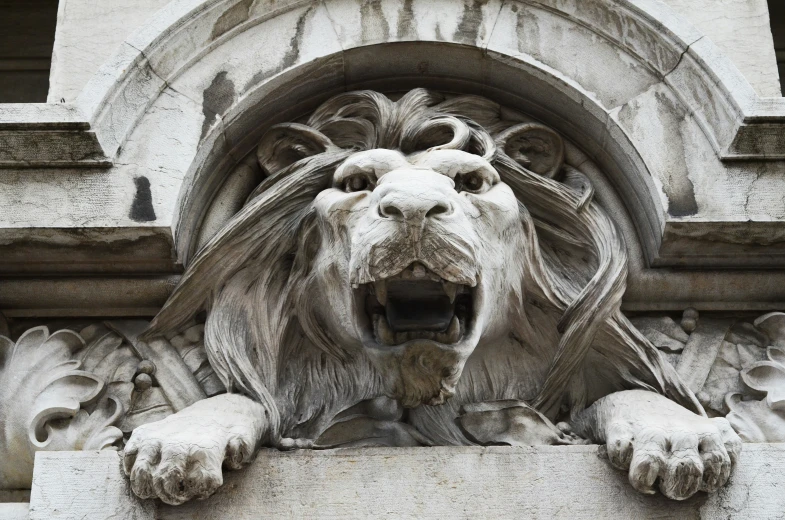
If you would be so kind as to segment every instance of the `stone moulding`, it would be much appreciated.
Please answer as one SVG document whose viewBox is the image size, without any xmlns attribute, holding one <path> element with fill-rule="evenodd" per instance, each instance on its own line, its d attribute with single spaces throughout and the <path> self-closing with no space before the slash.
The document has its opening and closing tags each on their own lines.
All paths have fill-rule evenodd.
<svg viewBox="0 0 785 520">
<path fill-rule="evenodd" d="M 1 104 L 0 109 L 0 168 L 29 168 L 108 167 L 112 164 L 91 128 L 90 123 L 75 105 L 40 104 Z M 45 148 L 38 145 L 42 142 L 46 143 Z"/>
</svg>

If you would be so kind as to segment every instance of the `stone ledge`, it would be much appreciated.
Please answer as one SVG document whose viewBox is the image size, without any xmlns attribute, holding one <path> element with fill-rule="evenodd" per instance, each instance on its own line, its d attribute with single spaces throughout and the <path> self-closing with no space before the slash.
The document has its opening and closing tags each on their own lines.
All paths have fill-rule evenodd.
<svg viewBox="0 0 785 520">
<path fill-rule="evenodd" d="M 512 448 L 498 447 L 383 448 L 285 452 L 264 450 L 248 469 L 227 474 L 224 486 L 211 498 L 173 507 L 150 501 L 140 501 L 131 495 L 117 452 L 42 452 L 37 455 L 30 507 L 30 520 L 91 519 L 125 518 L 142 520 L 169 519 L 344 518 L 494 518 L 645 519 L 649 518 L 762 519 L 785 518 L 785 444 L 746 445 L 728 486 L 713 496 L 701 493 L 684 502 L 673 502 L 661 496 L 641 496 L 628 485 L 625 473 L 612 469 L 597 446 Z"/>
<path fill-rule="evenodd" d="M 28 511 L 29 507 L 27 503 L 0 503 L 0 517 L 4 520 L 28 520 Z"/>
</svg>

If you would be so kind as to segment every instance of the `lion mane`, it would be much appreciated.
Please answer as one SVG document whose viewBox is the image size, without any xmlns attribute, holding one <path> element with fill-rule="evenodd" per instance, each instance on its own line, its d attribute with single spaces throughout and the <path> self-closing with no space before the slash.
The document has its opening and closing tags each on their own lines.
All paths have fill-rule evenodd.
<svg viewBox="0 0 785 520">
<path fill-rule="evenodd" d="M 398 150 L 406 154 L 438 148 L 463 150 L 481 156 L 490 162 L 517 197 L 526 243 L 519 256 L 525 273 L 512 333 L 537 352 L 545 367 L 537 396 L 530 404 L 551 418 L 582 410 L 595 399 L 619 389 L 642 388 L 660 393 L 698 413 L 704 413 L 698 401 L 652 344 L 619 311 L 627 274 L 626 248 L 613 221 L 594 199 L 590 182 L 583 174 L 563 163 L 563 145 L 555 132 L 539 124 L 503 120 L 499 104 L 477 96 L 448 96 L 418 88 L 396 100 L 371 90 L 339 94 L 321 105 L 305 122 L 274 125 L 263 138 L 256 153 L 266 177 L 248 197 L 244 207 L 203 247 L 186 270 L 181 282 L 147 330 L 146 337 L 176 334 L 206 310 L 205 345 L 211 365 L 229 392 L 242 392 L 265 405 L 274 439 L 304 420 L 321 421 L 319 413 L 354 404 L 341 401 L 350 395 L 373 397 L 380 384 L 372 369 L 341 345 L 311 311 L 310 261 L 321 244 L 311 205 L 318 193 L 329 187 L 336 168 L 355 152 L 379 148 Z M 552 161 L 543 164 L 521 152 L 546 143 L 552 152 Z"/>
</svg>

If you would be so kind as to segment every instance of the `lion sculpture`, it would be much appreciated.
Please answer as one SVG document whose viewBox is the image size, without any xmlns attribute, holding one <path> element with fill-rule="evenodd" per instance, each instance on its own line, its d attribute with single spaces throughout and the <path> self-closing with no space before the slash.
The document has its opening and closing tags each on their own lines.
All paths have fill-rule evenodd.
<svg viewBox="0 0 785 520">
<path fill-rule="evenodd" d="M 724 418 L 710 419 L 670 365 L 619 311 L 626 280 L 626 249 L 613 222 L 594 199 L 590 181 L 564 162 L 564 144 L 556 132 L 538 123 L 504 121 L 498 104 L 476 96 L 449 96 L 417 88 L 396 100 L 374 91 L 345 92 L 322 104 L 305 123 L 275 125 L 263 138 L 256 154 L 266 177 L 248 197 L 244 207 L 206 244 L 188 267 L 182 281 L 145 334 L 147 339 L 178 333 L 206 311 L 204 342 L 211 365 L 227 390 L 161 420 L 136 428 L 124 450 L 124 466 L 138 497 L 157 497 L 170 504 L 208 496 L 222 483 L 222 466 L 235 469 L 249 462 L 259 447 L 303 448 L 501 444 L 518 445 L 591 442 L 606 444 L 610 463 L 627 471 L 634 488 L 649 495 L 658 488 L 671 499 L 685 499 L 699 490 L 714 491 L 726 483 L 741 442 Z"/>
</svg>

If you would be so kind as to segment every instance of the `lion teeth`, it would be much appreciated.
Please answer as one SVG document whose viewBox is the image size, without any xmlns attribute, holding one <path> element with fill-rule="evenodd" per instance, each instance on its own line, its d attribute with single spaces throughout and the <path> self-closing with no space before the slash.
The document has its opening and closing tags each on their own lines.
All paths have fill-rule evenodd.
<svg viewBox="0 0 785 520">
<path fill-rule="evenodd" d="M 450 344 L 456 343 L 459 340 L 461 331 L 460 322 L 457 316 L 453 316 L 453 317 L 446 331 L 437 335 L 437 340 L 441 342 L 441 343 Z"/>
<path fill-rule="evenodd" d="M 444 332 L 424 331 L 410 331 L 394 332 L 391 328 L 385 316 L 381 314 L 374 314 L 373 322 L 375 334 L 378 342 L 384 345 L 391 346 L 399 345 L 414 340 L 430 340 L 439 342 L 445 344 L 454 344 L 459 341 L 461 334 L 461 324 L 458 316 L 453 316 L 449 326 Z"/>
<path fill-rule="evenodd" d="M 382 306 L 386 306 L 387 302 L 387 285 L 385 280 L 377 280 L 373 285 L 375 293 L 377 300 Z"/>
<path fill-rule="evenodd" d="M 380 342 L 386 345 L 392 345 L 396 344 L 395 339 L 395 333 L 390 329 L 386 319 L 384 316 L 377 314 L 375 317 L 375 325 L 376 333 Z"/>
<path fill-rule="evenodd" d="M 458 285 L 452 282 L 447 281 L 443 279 L 442 284 L 443 289 L 449 298 L 450 303 L 454 303 L 458 290 Z"/>
</svg>

